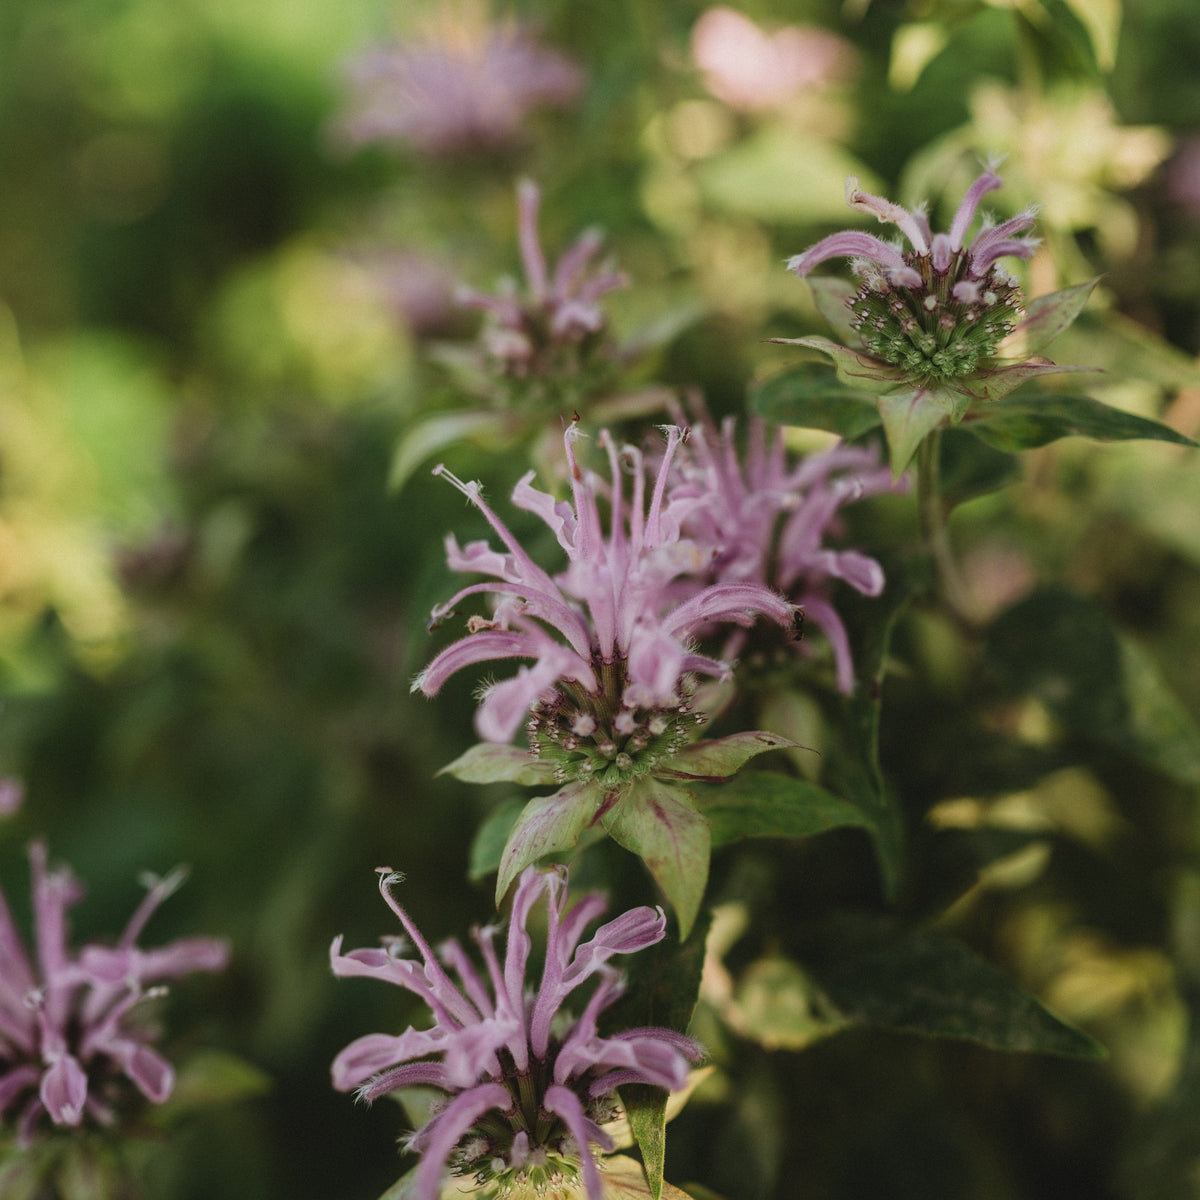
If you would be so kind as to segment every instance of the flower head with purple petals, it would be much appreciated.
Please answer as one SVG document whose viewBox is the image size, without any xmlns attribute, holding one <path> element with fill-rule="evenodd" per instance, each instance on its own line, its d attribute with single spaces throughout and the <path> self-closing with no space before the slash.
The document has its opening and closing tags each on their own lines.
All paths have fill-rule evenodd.
<svg viewBox="0 0 1200 1200">
<path fill-rule="evenodd" d="M 1032 226 L 1037 210 L 1027 209 L 1001 224 L 986 223 L 971 241 L 965 240 L 983 196 L 1003 186 L 1001 178 L 990 167 L 974 181 L 958 208 L 948 233 L 932 233 L 923 208 L 909 210 L 860 189 L 855 178 L 847 180 L 847 204 L 901 230 L 910 244 L 906 251 L 865 232 L 843 231 L 821 241 L 788 261 L 788 268 L 805 277 L 817 265 L 833 258 L 849 257 L 863 282 L 849 302 L 853 325 L 870 354 L 916 381 L 968 378 L 995 353 L 1001 341 L 1014 330 L 1023 311 L 1021 293 L 1015 279 L 999 265 L 1001 258 L 1030 258 L 1039 241 L 1019 236 Z"/>
<path fill-rule="evenodd" d="M 446 1094 L 429 1121 L 409 1137 L 406 1147 L 421 1157 L 410 1184 L 413 1200 L 435 1200 L 447 1176 L 463 1177 L 496 1195 L 544 1195 L 551 1187 L 601 1200 L 604 1186 L 594 1151 L 614 1148 L 604 1124 L 617 1115 L 616 1088 L 630 1082 L 677 1090 L 685 1085 L 690 1064 L 703 1057 L 698 1043 L 667 1029 L 637 1028 L 602 1037 L 596 1023 L 623 991 L 622 975 L 608 960 L 653 946 L 665 935 L 663 911 L 638 907 L 601 926 L 584 942 L 584 931 L 607 907 L 602 896 L 590 893 L 568 910 L 567 870 L 522 872 L 515 894 L 502 962 L 495 945 L 497 930 L 489 927 L 472 931 L 484 968 L 481 972 L 457 940 L 449 940 L 436 955 L 392 893 L 401 876 L 381 867 L 380 888 L 420 958 L 405 958 L 394 946 L 342 953 L 340 936 L 330 948 L 334 975 L 371 977 L 406 988 L 428 1004 L 434 1019 L 429 1029 L 365 1035 L 347 1046 L 332 1063 L 333 1087 L 369 1101 L 400 1088 L 423 1084 Z M 548 918 L 547 943 L 539 982 L 527 978 L 533 943 L 526 926 L 532 908 L 544 896 Z M 576 1013 L 567 1009 L 585 983 Z"/>
<path fill-rule="evenodd" d="M 482 335 L 483 348 L 492 367 L 503 376 L 519 379 L 559 379 L 580 373 L 603 345 L 607 317 L 598 300 L 610 291 L 625 286 L 627 278 L 608 264 L 592 267 L 604 239 L 597 229 L 586 230 L 568 247 L 551 270 L 547 264 L 537 225 L 542 194 L 531 180 L 522 180 L 518 186 L 518 242 L 526 286 L 523 296 L 512 283 L 494 295 L 463 287 L 458 296 L 460 304 L 485 311 L 487 319 Z"/>
<path fill-rule="evenodd" d="M 446 540 L 449 566 L 494 577 L 465 587 L 432 614 L 440 622 L 469 596 L 487 592 L 496 598 L 492 617 L 470 617 L 467 635 L 438 654 L 413 684 L 427 695 L 436 695 L 447 678 L 468 665 L 494 659 L 529 658 L 533 665 L 486 689 L 477 715 L 477 731 L 489 742 L 507 743 L 526 717 L 532 754 L 554 763 L 557 778 L 618 780 L 646 773 L 681 745 L 698 719 L 690 710 L 694 675 L 728 676 L 729 665 L 694 649 L 693 635 L 721 624 L 749 625 L 760 615 L 790 628 L 795 608 L 760 581 L 732 580 L 681 590 L 679 579 L 705 570 L 707 549 L 680 534 L 680 521 L 694 500 L 671 500 L 666 492 L 672 462 L 683 436 L 677 426 L 666 427 L 667 443 L 657 475 L 648 478 L 640 450 L 620 447 L 604 431 L 599 440 L 609 459 L 610 482 L 582 469 L 574 453 L 579 432 L 573 424 L 564 435 L 574 503 L 560 502 L 531 486 L 532 471 L 514 487 L 512 503 L 540 517 L 554 532 L 569 561 L 566 570 L 553 577 L 535 563 L 483 499 L 478 483 L 463 483 L 438 467 L 481 511 L 505 546 L 500 552 L 483 540 L 461 547 L 452 535 Z M 623 478 L 623 463 L 633 475 L 630 495 Z M 607 532 L 601 512 L 601 498 L 607 500 Z"/>
<path fill-rule="evenodd" d="M 87 1119 L 105 1126 L 114 1122 L 127 1097 L 120 1081 L 127 1080 L 149 1101 L 162 1104 L 173 1091 L 175 1070 L 151 1045 L 157 1033 L 149 1011 L 150 1001 L 163 993 L 162 982 L 195 972 L 221 970 L 229 959 L 226 943 L 210 938 L 179 939 L 155 950 L 142 950 L 136 943 L 153 912 L 183 881 L 183 871 L 150 882 L 149 890 L 115 945 L 89 944 L 73 952 L 68 945 L 67 914 L 83 895 L 82 886 L 66 867 L 49 868 L 45 846 L 36 842 L 30 849 L 36 955 L 29 955 L 0 892 L 0 1113 L 13 1121 L 19 1143 L 28 1144 L 47 1118 L 54 1126 L 80 1126 Z"/>
<path fill-rule="evenodd" d="M 769 439 L 764 422 L 752 419 L 744 456 L 738 453 L 735 419 L 726 418 L 719 430 L 703 405 L 696 405 L 697 420 L 685 450 L 678 460 L 669 493 L 674 501 L 691 500 L 682 532 L 708 552 L 709 568 L 706 578 L 767 584 L 779 589 L 823 632 L 832 646 L 839 690 L 849 693 L 854 683 L 853 662 L 846 630 L 829 598 L 832 586 L 838 579 L 866 596 L 878 596 L 884 588 L 884 573 L 878 561 L 856 550 L 835 550 L 826 545 L 844 505 L 878 493 L 903 488 L 880 463 L 876 448 L 842 445 L 789 464 L 780 429 Z"/>
</svg>

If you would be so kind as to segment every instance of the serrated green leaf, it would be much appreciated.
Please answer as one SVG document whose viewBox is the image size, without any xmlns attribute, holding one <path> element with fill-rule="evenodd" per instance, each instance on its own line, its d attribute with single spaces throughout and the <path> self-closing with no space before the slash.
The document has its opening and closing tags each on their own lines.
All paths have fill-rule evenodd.
<svg viewBox="0 0 1200 1200">
<path fill-rule="evenodd" d="M 469 852 L 468 878 L 473 883 L 478 882 L 499 869 L 504 849 L 519 818 L 527 803 L 525 797 L 514 797 L 491 812 L 476 830 Z"/>
<path fill-rule="evenodd" d="M 1086 396 L 1054 393 L 1045 394 L 1034 393 L 1010 396 L 969 413 L 963 426 L 998 450 L 1015 451 L 1041 446 L 1067 436 L 1082 436 L 1103 441 L 1148 439 L 1195 447 L 1197 442 L 1161 423 L 1114 408 Z"/>
<path fill-rule="evenodd" d="M 882 362 L 863 351 L 853 349 L 821 336 L 807 336 L 798 338 L 767 338 L 772 343 L 802 347 L 824 355 L 830 359 L 835 369 L 838 380 L 857 391 L 875 394 L 884 392 L 906 382 L 908 377 L 899 369 Z"/>
<path fill-rule="evenodd" d="M 1033 299 L 1027 304 L 1025 317 L 1017 328 L 1024 342 L 1026 352 L 1032 354 L 1038 353 L 1075 322 L 1099 281 L 1098 277 L 1084 283 Z"/>
<path fill-rule="evenodd" d="M 815 364 L 804 364 L 778 373 L 752 386 L 749 398 L 752 409 L 764 417 L 780 424 L 820 429 L 838 434 L 849 440 L 857 439 L 881 423 L 876 403 L 861 390 L 850 388 L 840 382 L 831 368 Z"/>
<path fill-rule="evenodd" d="M 681 749 L 656 771 L 657 775 L 680 779 L 712 781 L 726 779 L 734 774 L 750 759 L 772 750 L 783 749 L 801 749 L 798 744 L 782 736 L 764 731 L 747 731 L 725 737 L 694 742 Z"/>
<path fill-rule="evenodd" d="M 973 1041 L 1000 1050 L 1088 1058 L 1102 1058 L 1105 1050 L 1091 1037 L 1057 1018 L 1009 977 L 950 936 L 933 929 L 907 929 L 889 918 L 841 916 L 827 923 L 811 953 L 804 955 L 804 966 L 848 1022 L 932 1036 Z"/>
<path fill-rule="evenodd" d="M 692 805 L 690 793 L 651 778 L 643 778 L 634 782 L 629 791 L 602 821 L 606 830 L 617 843 L 641 857 L 675 911 L 682 938 L 686 938 L 697 916 L 707 881 L 711 844 L 707 822 Z"/>
<path fill-rule="evenodd" d="M 534 798 L 527 803 L 511 832 L 502 855 L 498 873 L 496 899 L 498 905 L 519 873 L 546 855 L 571 850 L 607 799 L 603 785 L 596 783 L 570 783 L 552 795 Z"/>
<path fill-rule="evenodd" d="M 481 784 L 512 782 L 530 786 L 545 785 L 553 780 L 553 768 L 550 764 L 533 758 L 526 748 L 484 742 L 475 744 L 456 759 L 439 770 L 438 775 L 449 774 L 463 782 Z"/>
<path fill-rule="evenodd" d="M 954 418 L 962 410 L 962 399 L 956 394 L 941 389 L 908 388 L 881 396 L 878 403 L 887 439 L 891 464 L 894 475 L 899 476 L 908 466 L 924 438 L 937 427 Z"/>
<path fill-rule="evenodd" d="M 769 772 L 746 772 L 722 784 L 698 788 L 696 792 L 697 809 L 708 819 L 713 848 L 746 838 L 799 838 L 812 836 L 837 827 L 855 826 L 871 829 L 875 823 L 861 808 L 806 780 Z"/>
</svg>

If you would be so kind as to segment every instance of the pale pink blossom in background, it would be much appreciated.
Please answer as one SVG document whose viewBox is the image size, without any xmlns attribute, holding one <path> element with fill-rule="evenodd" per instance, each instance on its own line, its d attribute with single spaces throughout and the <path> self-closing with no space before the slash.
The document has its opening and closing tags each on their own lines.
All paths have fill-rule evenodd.
<svg viewBox="0 0 1200 1200">
<path fill-rule="evenodd" d="M 24 788 L 20 781 L 10 778 L 0 777 L 0 817 L 7 817 L 15 815 L 23 805 L 24 797 Z"/>
<path fill-rule="evenodd" d="M 1171 200 L 1183 207 L 1194 217 L 1200 218 L 1200 135 L 1195 135 L 1183 140 L 1167 167 L 1166 180 L 1166 191 Z"/>
<path fill-rule="evenodd" d="M 158 1032 L 150 1003 L 163 992 L 162 982 L 200 971 L 221 970 L 229 960 L 225 942 L 205 937 L 179 939 L 152 950 L 136 945 L 150 916 L 184 879 L 182 870 L 151 881 L 148 892 L 114 945 L 90 943 L 74 951 L 68 944 L 68 912 L 83 897 L 83 887 L 66 866 L 49 867 L 45 846 L 36 842 L 29 850 L 32 879 L 34 954 L 30 956 L 0 892 L 0 1119 L 14 1130 L 19 1144 L 27 1144 L 44 1125 L 78 1126 L 88 1121 L 104 1125 L 113 1123 L 127 1100 L 129 1083 L 150 1102 L 163 1103 L 174 1089 L 174 1068 L 152 1045 Z"/>
<path fill-rule="evenodd" d="M 728 7 L 715 7 L 704 12 L 692 31 L 692 54 L 710 93 L 732 107 L 751 112 L 780 107 L 800 91 L 825 85 L 852 74 L 857 56 L 851 44 L 830 31 L 816 26 L 789 25 L 768 33 L 743 14 Z"/>
<path fill-rule="evenodd" d="M 570 105 L 582 89 L 585 77 L 581 68 L 565 55 L 541 44 L 532 28 L 511 19 L 493 18 L 485 5 L 443 0 L 424 30 L 411 40 L 368 48 L 348 65 L 346 107 L 335 127 L 334 137 L 350 149 L 373 143 L 406 145 L 424 154 L 445 155 L 507 148 L 521 140 L 528 115 L 540 107 Z"/>
</svg>

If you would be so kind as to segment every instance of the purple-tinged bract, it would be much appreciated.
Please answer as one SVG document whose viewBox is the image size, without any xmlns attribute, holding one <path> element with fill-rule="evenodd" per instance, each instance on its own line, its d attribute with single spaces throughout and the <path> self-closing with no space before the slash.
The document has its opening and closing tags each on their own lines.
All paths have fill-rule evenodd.
<svg viewBox="0 0 1200 1200">
<path fill-rule="evenodd" d="M 68 943 L 67 913 L 83 896 L 82 886 L 66 867 L 49 868 L 45 847 L 37 842 L 30 847 L 35 953 L 30 956 L 0 892 L 0 1113 L 25 1145 L 46 1125 L 77 1127 L 88 1121 L 111 1125 L 130 1096 L 126 1081 L 152 1103 L 163 1103 L 174 1087 L 174 1067 L 152 1046 L 157 1033 L 149 1003 L 163 992 L 162 982 L 195 972 L 221 970 L 228 962 L 227 944 L 207 937 L 182 939 L 145 951 L 136 944 L 149 917 L 184 878 L 182 870 L 154 881 L 115 945 L 92 943 L 72 951 Z"/>
<path fill-rule="evenodd" d="M 420 959 L 405 958 L 395 945 L 342 953 L 340 936 L 331 947 L 331 967 L 338 977 L 366 976 L 404 987 L 429 1005 L 434 1023 L 427 1029 L 365 1035 L 346 1047 L 332 1063 L 333 1086 L 369 1101 L 397 1089 L 423 1084 L 446 1094 L 430 1120 L 408 1138 L 407 1148 L 421 1157 L 410 1188 L 414 1200 L 435 1200 L 447 1176 L 470 1178 L 490 1193 L 544 1195 L 550 1188 L 584 1189 L 589 1200 L 602 1200 L 602 1182 L 594 1150 L 612 1150 L 613 1142 L 602 1126 L 617 1115 L 616 1088 L 630 1082 L 678 1090 L 703 1051 L 694 1041 L 667 1029 L 637 1028 L 601 1037 L 597 1018 L 622 994 L 623 977 L 608 959 L 650 947 L 665 935 L 663 910 L 638 907 L 601 926 L 584 942 L 584 931 L 607 907 L 599 894 L 589 894 L 568 910 L 567 870 L 523 872 L 515 893 L 503 960 L 495 947 L 497 929 L 488 927 L 472 931 L 484 968 L 480 971 L 457 940 L 449 940 L 436 955 L 392 894 L 400 876 L 381 867 L 380 891 L 402 924 Z M 533 907 L 544 895 L 548 914 L 547 943 L 539 981 L 530 979 L 531 938 L 525 926 Z"/>
</svg>

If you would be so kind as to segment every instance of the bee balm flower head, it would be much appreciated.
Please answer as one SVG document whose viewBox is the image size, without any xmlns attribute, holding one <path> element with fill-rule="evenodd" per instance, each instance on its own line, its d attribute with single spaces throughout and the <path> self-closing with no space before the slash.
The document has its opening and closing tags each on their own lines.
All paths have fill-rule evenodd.
<svg viewBox="0 0 1200 1200">
<path fill-rule="evenodd" d="M 699 652 L 690 643 L 695 633 L 727 622 L 746 626 L 762 615 L 790 628 L 796 610 L 762 582 L 717 582 L 682 597 L 675 581 L 705 567 L 704 550 L 680 534 L 681 505 L 668 500 L 667 481 L 682 432 L 670 426 L 658 475 L 648 480 L 640 450 L 618 446 L 604 433 L 600 439 L 609 459 L 610 479 L 607 483 L 581 467 L 575 456 L 576 427 L 564 436 L 573 503 L 560 502 L 531 486 L 532 471 L 517 483 L 512 503 L 539 516 L 550 527 L 569 560 L 565 570 L 553 577 L 536 564 L 483 499 L 478 483 L 462 483 L 438 467 L 483 513 L 505 547 L 501 552 L 482 540 L 461 548 L 453 536 L 447 539 L 448 563 L 454 568 L 491 576 L 492 580 L 466 586 L 432 614 L 441 621 L 466 597 L 487 592 L 496 598 L 491 618 L 471 617 L 466 636 L 443 650 L 416 679 L 413 687 L 433 696 L 449 676 L 471 664 L 494 659 L 528 658 L 533 664 L 486 689 L 478 712 L 477 729 L 485 741 L 508 742 L 526 717 L 532 752 L 555 757 L 561 779 L 599 777 L 596 772 L 628 776 L 645 772 L 683 742 L 695 675 L 726 676 L 729 665 Z M 625 487 L 621 462 L 631 467 L 632 488 Z M 607 499 L 607 522 L 601 515 L 601 498 Z"/>
<path fill-rule="evenodd" d="M 447 1175 L 471 1179 L 490 1196 L 544 1196 L 551 1188 L 600 1200 L 604 1190 L 595 1152 L 614 1149 L 603 1124 L 617 1115 L 615 1089 L 631 1082 L 678 1090 L 702 1052 L 696 1042 L 670 1030 L 640 1027 L 601 1037 L 596 1021 L 623 991 L 622 976 L 608 960 L 652 946 L 665 935 L 663 911 L 638 907 L 601 926 L 584 942 L 584 929 L 604 912 L 604 899 L 591 893 L 569 910 L 565 868 L 546 874 L 525 870 L 515 892 L 503 960 L 495 949 L 496 928 L 476 929 L 473 934 L 484 968 L 480 971 L 457 940 L 448 941 L 436 955 L 392 894 L 400 876 L 382 867 L 379 887 L 419 954 L 419 961 L 401 956 L 393 949 L 364 949 L 342 954 L 340 937 L 331 948 L 332 969 L 339 977 L 366 976 L 405 987 L 429 1005 L 434 1022 L 428 1029 L 365 1035 L 346 1047 L 332 1063 L 333 1086 L 369 1101 L 398 1088 L 421 1084 L 441 1090 L 446 1100 L 406 1144 L 421 1159 L 410 1188 L 414 1200 L 435 1200 Z M 544 963 L 536 985 L 528 976 L 533 942 L 525 926 L 533 906 L 544 897 L 549 918 Z M 573 1012 L 567 1011 L 574 992 L 586 983 L 591 989 Z"/>
<path fill-rule="evenodd" d="M 114 1123 L 127 1094 L 123 1080 L 155 1104 L 167 1100 L 174 1086 L 174 1068 L 152 1046 L 156 1031 L 147 1014 L 147 1001 L 162 993 L 161 982 L 202 970 L 220 970 L 228 961 L 227 945 L 211 938 L 180 939 L 157 949 L 143 950 L 135 944 L 152 912 L 182 882 L 182 871 L 154 882 L 115 945 L 90 944 L 71 951 L 67 941 L 67 914 L 83 895 L 83 888 L 66 867 L 48 868 L 45 846 L 35 842 L 29 852 L 33 881 L 35 955 L 29 955 L 0 893 L 0 1113 L 14 1122 L 19 1142 L 29 1143 L 40 1127 Z"/>
<path fill-rule="evenodd" d="M 848 205 L 898 227 L 908 240 L 909 249 L 900 249 L 864 232 L 846 231 L 830 236 L 789 260 L 788 268 L 805 277 L 817 265 L 832 258 L 849 257 L 863 282 L 849 302 L 854 326 L 870 354 L 918 382 L 969 378 L 996 353 L 1001 341 L 1015 329 L 1024 309 L 1018 283 L 998 264 L 1005 257 L 1029 258 L 1039 242 L 1019 236 L 1033 225 L 1036 209 L 1028 209 L 998 225 L 987 224 L 968 242 L 966 238 L 982 197 L 1002 186 L 1002 180 L 990 167 L 974 181 L 958 208 L 948 232 L 933 234 L 923 209 L 911 211 L 860 189 L 855 178 L 847 180 Z"/>
</svg>

